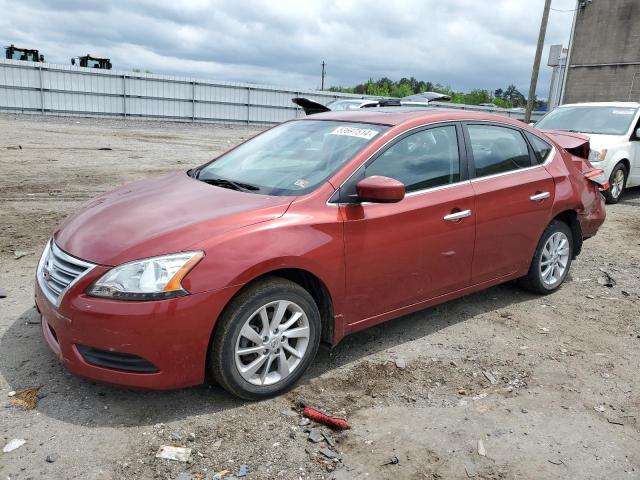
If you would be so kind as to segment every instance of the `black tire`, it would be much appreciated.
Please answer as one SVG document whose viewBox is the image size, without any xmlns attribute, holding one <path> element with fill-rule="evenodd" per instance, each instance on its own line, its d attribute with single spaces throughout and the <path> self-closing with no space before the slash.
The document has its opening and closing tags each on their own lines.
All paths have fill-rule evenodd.
<svg viewBox="0 0 640 480">
<path fill-rule="evenodd" d="M 622 163 L 618 163 L 613 169 L 609 179 L 610 188 L 604 192 L 605 199 L 607 204 L 615 204 L 619 202 L 623 195 L 627 180 L 628 176 L 628 173 L 626 165 Z M 614 179 L 620 170 L 622 171 L 623 179 L 623 184 L 621 189 L 614 195 L 612 192 L 614 183 Z"/>
<path fill-rule="evenodd" d="M 520 283 L 525 288 L 535 293 L 542 294 L 549 294 L 558 290 L 564 281 L 570 269 L 574 250 L 573 234 L 568 225 L 562 221 L 554 220 L 547 227 L 543 233 L 539 241 L 533 256 L 527 276 L 521 279 Z M 559 279 L 550 285 L 543 280 L 540 263 L 543 255 L 543 248 L 551 236 L 558 232 L 563 233 L 568 240 L 569 252 L 565 270 Z"/>
<path fill-rule="evenodd" d="M 286 391 L 296 383 L 314 359 L 320 342 L 321 320 L 318 308 L 310 294 L 298 284 L 279 277 L 268 277 L 255 283 L 242 291 L 232 300 L 218 320 L 209 353 L 209 364 L 210 372 L 215 381 L 233 395 L 248 400 L 259 400 L 274 396 Z M 309 323 L 309 339 L 306 351 L 299 363 L 291 373 L 280 381 L 271 385 L 255 385 L 244 379 L 235 363 L 235 347 L 242 328 L 254 312 L 271 301 L 284 300 L 296 303 L 305 313 Z"/>
</svg>

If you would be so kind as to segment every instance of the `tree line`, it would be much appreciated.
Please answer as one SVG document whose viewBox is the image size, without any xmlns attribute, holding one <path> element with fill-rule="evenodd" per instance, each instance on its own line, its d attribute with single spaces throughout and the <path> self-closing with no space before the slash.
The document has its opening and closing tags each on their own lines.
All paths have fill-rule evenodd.
<svg viewBox="0 0 640 480">
<path fill-rule="evenodd" d="M 357 94 L 400 98 L 427 91 L 442 93 L 450 96 L 452 103 L 475 105 L 489 103 L 504 108 L 524 107 L 526 103 L 526 97 L 512 84 L 503 89 L 499 88 L 492 92 L 486 89 L 474 89 L 466 93 L 452 90 L 449 86 L 420 80 L 413 77 L 407 78 L 401 78 L 398 82 L 385 77 L 376 80 L 370 79 L 366 82 L 352 87 L 333 86 L 329 88 L 330 91 Z M 545 103 L 535 99 L 536 109 Z"/>
</svg>

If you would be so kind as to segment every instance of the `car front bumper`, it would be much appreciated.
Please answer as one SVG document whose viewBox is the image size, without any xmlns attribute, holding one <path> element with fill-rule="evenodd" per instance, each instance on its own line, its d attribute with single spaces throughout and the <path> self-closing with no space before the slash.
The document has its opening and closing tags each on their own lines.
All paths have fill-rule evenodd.
<svg viewBox="0 0 640 480">
<path fill-rule="evenodd" d="M 46 296 L 37 281 L 35 287 L 35 302 L 40 313 L 43 336 L 50 348 L 61 360 L 71 373 L 90 380 L 139 389 L 170 389 L 202 384 L 205 379 L 206 360 L 210 337 L 217 318 L 226 304 L 236 291 L 232 288 L 196 294 L 167 300 L 139 302 L 111 300 L 91 297 L 84 294 L 85 289 L 94 279 L 84 279 L 67 292 L 57 308 Z"/>
</svg>

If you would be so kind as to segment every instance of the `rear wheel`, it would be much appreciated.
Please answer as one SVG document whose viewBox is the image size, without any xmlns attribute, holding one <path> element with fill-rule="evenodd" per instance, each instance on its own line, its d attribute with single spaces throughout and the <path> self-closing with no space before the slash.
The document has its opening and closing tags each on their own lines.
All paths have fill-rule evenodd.
<svg viewBox="0 0 640 480">
<path fill-rule="evenodd" d="M 528 274 L 522 281 L 524 287 L 536 293 L 547 294 L 556 291 L 564 281 L 569 271 L 573 255 L 573 236 L 571 230 L 567 224 L 558 220 L 554 220 L 548 225 L 540 239 L 532 260 Z"/>
<path fill-rule="evenodd" d="M 258 282 L 239 294 L 231 303 L 219 320 L 209 354 L 211 372 L 216 381 L 233 395 L 250 400 L 257 400 L 278 394 L 290 388 L 302 375 L 316 355 L 320 339 L 320 313 L 311 295 L 299 285 L 284 279 L 273 277 Z"/>
<path fill-rule="evenodd" d="M 610 188 L 604 193 L 607 204 L 615 204 L 621 199 L 626 183 L 628 173 L 626 167 L 623 163 L 619 163 L 614 168 L 609 179 Z"/>
</svg>

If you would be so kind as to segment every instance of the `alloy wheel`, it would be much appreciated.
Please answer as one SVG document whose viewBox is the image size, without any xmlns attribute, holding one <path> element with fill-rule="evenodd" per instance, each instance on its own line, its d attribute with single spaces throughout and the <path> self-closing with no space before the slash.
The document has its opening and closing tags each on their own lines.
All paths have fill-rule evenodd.
<svg viewBox="0 0 640 480">
<path fill-rule="evenodd" d="M 544 284 L 549 287 L 555 286 L 563 277 L 566 271 L 569 259 L 570 250 L 568 237 L 562 232 L 556 232 L 548 238 L 542 250 L 542 254 L 540 258 L 540 272 L 541 278 Z"/>
<path fill-rule="evenodd" d="M 618 198 L 621 194 L 624 187 L 625 179 L 625 175 L 623 170 L 620 167 L 614 174 L 612 180 L 610 188 L 611 188 L 611 197 Z"/>
<path fill-rule="evenodd" d="M 251 384 L 261 386 L 272 385 L 285 379 L 297 368 L 304 357 L 309 345 L 310 331 L 309 320 L 303 309 L 295 303 L 287 300 L 277 300 L 264 305 L 253 312 L 248 318 L 241 329 L 235 344 L 235 364 L 242 378 Z"/>
</svg>

